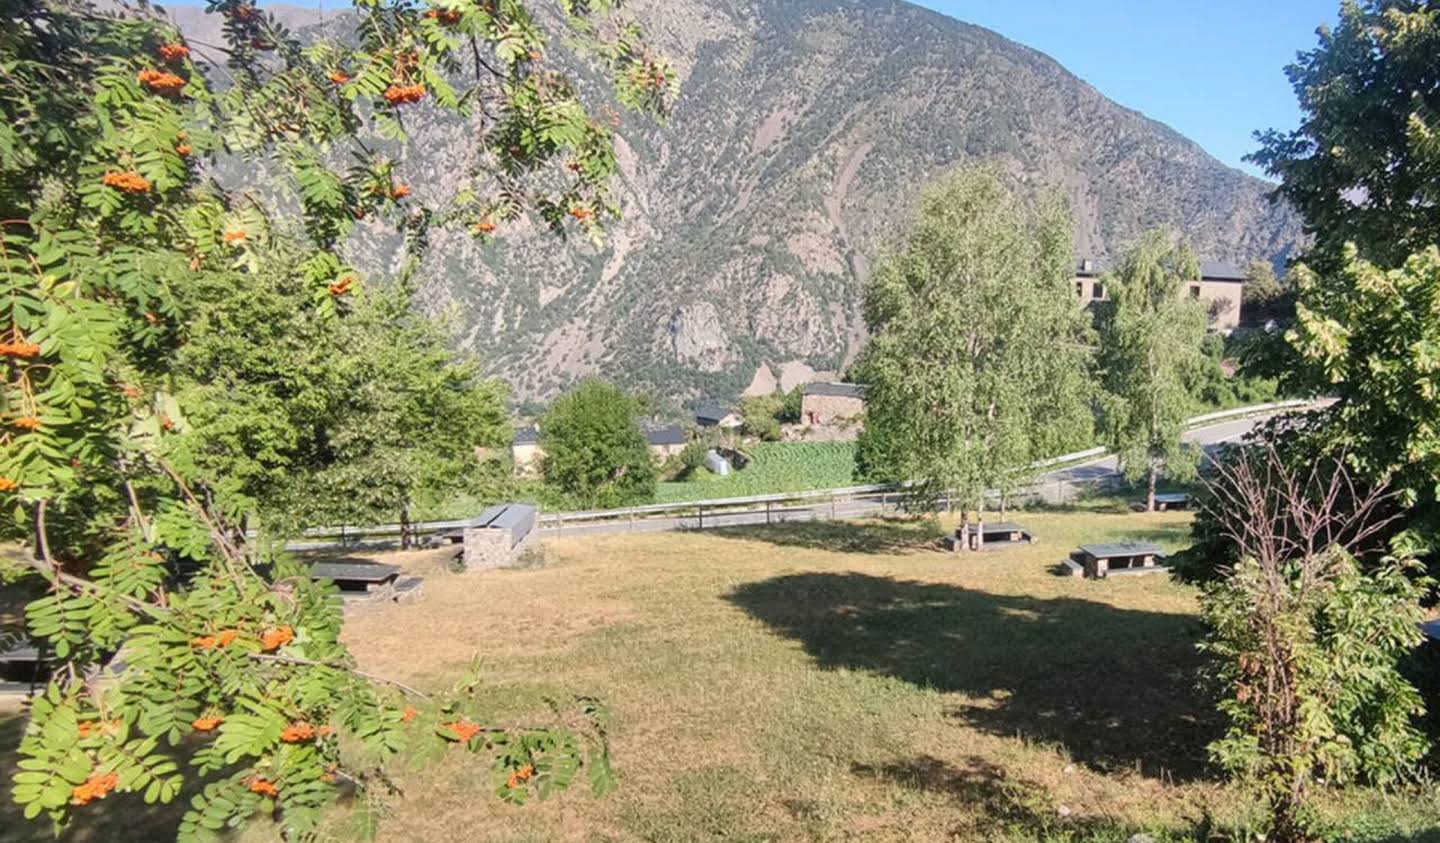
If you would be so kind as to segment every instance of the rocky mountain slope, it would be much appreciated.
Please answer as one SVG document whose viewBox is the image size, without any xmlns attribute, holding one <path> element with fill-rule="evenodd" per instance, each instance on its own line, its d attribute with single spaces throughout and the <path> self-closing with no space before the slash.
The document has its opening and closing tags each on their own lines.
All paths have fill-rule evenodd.
<svg viewBox="0 0 1440 843">
<path fill-rule="evenodd" d="M 1171 129 L 1110 101 L 1046 56 L 986 30 L 895 0 L 632 0 L 628 8 L 683 73 L 682 95 L 671 121 L 662 127 L 626 119 L 620 130 L 625 218 L 602 250 L 574 241 L 563 247 L 537 230 L 486 247 L 461 234 L 438 234 L 424 284 L 430 308 L 455 312 L 464 343 L 480 352 L 524 397 L 543 398 L 582 375 L 594 373 L 668 397 L 734 396 L 763 362 L 801 361 L 818 369 L 838 370 L 854 357 L 865 340 L 858 305 L 868 267 L 901 234 L 916 191 L 947 169 L 967 160 L 995 159 L 1019 179 L 1061 188 L 1073 202 L 1078 252 L 1104 261 L 1148 227 L 1167 223 L 1186 233 L 1206 258 L 1236 262 L 1285 255 L 1301 235 L 1294 215 L 1267 202 L 1265 183 L 1223 165 Z M 466 141 L 454 126 L 423 125 L 412 141 L 416 192 L 441 191 Z M 198 9 L 173 10 L 186 30 L 199 31 Z M 358 247 L 383 264 L 389 244 L 361 242 Z M 303 26 L 306 15 L 290 10 L 286 23 Z"/>
</svg>

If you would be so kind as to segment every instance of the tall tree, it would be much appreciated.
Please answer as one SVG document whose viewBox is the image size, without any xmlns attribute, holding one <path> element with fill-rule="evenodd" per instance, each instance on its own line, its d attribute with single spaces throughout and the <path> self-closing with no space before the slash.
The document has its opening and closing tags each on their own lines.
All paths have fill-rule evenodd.
<svg viewBox="0 0 1440 843">
<path fill-rule="evenodd" d="M 1270 261 L 1256 260 L 1247 265 L 1246 277 L 1242 292 L 1243 320 L 1253 323 L 1262 323 L 1272 319 L 1288 322 L 1293 316 L 1293 302 L 1288 294 L 1292 291 L 1277 277 L 1274 266 Z"/>
<path fill-rule="evenodd" d="M 223 19 L 224 48 L 186 43 L 157 10 L 143 4 L 112 13 L 78 0 L 14 0 L 5 4 L 6 33 L 0 45 L 0 314 L 0 480 L 6 539 L 24 542 L 29 554 L 5 560 L 3 574 L 36 579 L 45 594 L 27 607 L 28 629 L 56 658 L 54 675 L 29 712 L 13 794 L 29 819 L 44 815 L 59 827 L 114 791 L 142 794 L 147 802 L 172 802 L 188 778 L 198 785 L 178 831 L 187 840 L 267 817 L 283 839 L 311 838 L 324 810 L 353 787 L 358 817 L 370 824 L 391 784 L 385 773 L 400 752 L 432 758 L 449 746 L 489 755 L 499 795 L 514 802 L 568 785 L 583 764 L 599 791 L 611 786 L 606 745 L 593 702 L 580 701 L 574 721 L 514 729 L 490 725 L 473 672 L 447 691 L 412 688 L 364 674 L 340 639 L 342 618 L 332 591 L 270 541 L 236 541 L 254 502 L 224 475 L 187 459 L 185 417 L 217 419 L 260 391 L 223 388 L 177 394 L 188 331 L 225 330 L 206 318 L 190 324 L 198 285 L 263 277 L 268 245 L 289 238 L 296 252 L 286 279 L 308 293 L 304 319 L 345 320 L 366 280 L 341 257 L 343 240 L 359 217 L 378 218 L 404 233 L 413 256 L 423 250 L 429 224 L 459 223 L 484 240 L 527 213 L 559 231 L 598 237 L 616 210 L 608 194 L 616 160 L 607 121 L 592 115 L 567 77 L 544 63 L 554 26 L 564 27 L 628 105 L 662 108 L 675 77 L 613 13 L 617 2 L 562 2 L 543 25 L 520 0 L 358 3 L 334 39 L 303 47 L 249 0 L 216 0 L 208 10 Z M 417 113 L 449 112 L 476 147 L 457 194 L 440 209 L 426 209 L 404 186 L 405 164 L 376 150 L 399 147 Z M 257 194 L 227 192 L 208 176 L 207 160 L 221 153 L 271 168 L 303 210 L 303 234 L 294 238 L 279 209 Z M 78 510 L 89 529 L 60 553 L 48 526 L 61 510 Z M 246 344 L 296 338 L 268 332 L 260 319 L 253 334 L 231 333 L 234 349 L 212 348 L 223 369 Z M 225 85 L 213 91 L 208 77 L 223 61 Z"/>
<path fill-rule="evenodd" d="M 1150 231 L 1124 256 L 1117 271 L 1106 278 L 1112 298 L 1099 307 L 1102 430 L 1106 443 L 1117 455 L 1123 475 L 1129 480 L 1147 479 L 1147 510 L 1154 511 L 1157 479 L 1161 471 L 1180 480 L 1194 477 L 1200 453 L 1183 442 L 1181 435 L 1193 404 L 1188 375 L 1203 364 L 1202 346 L 1207 319 L 1201 303 L 1184 294 L 1185 286 L 1199 278 L 1199 262 L 1188 245 L 1165 231 Z"/>
<path fill-rule="evenodd" d="M 853 374 L 867 385 L 867 423 L 860 442 L 865 473 L 882 480 L 916 481 L 919 498 L 930 503 L 949 490 L 968 508 L 982 509 L 987 488 L 1011 489 L 1026 477 L 1028 464 L 1088 440 L 1092 431 L 1086 317 L 1074 298 L 1071 223 L 1062 204 L 1046 196 L 1030 202 L 1008 187 L 998 170 L 982 167 L 957 171 L 924 193 L 901 250 L 879 265 L 865 293 L 865 316 L 872 338 Z"/>
<path fill-rule="evenodd" d="M 508 444 L 511 432 L 506 409 L 507 388 L 502 382 L 482 377 L 478 362 L 454 351 L 449 336 L 435 328 L 435 322 L 415 310 L 407 284 L 372 285 L 346 321 L 342 338 L 357 377 L 345 384 L 341 409 L 324 433 L 328 463 L 315 472 L 298 472 L 289 478 L 290 487 L 309 483 L 308 494 L 294 503 L 303 524 L 373 522 L 394 517 L 400 521 L 402 546 L 410 547 L 415 508 L 434 505 L 459 492 L 477 493 L 503 477 L 499 460 L 481 460 L 482 452 Z"/>
<path fill-rule="evenodd" d="M 1440 513 L 1433 482 L 1439 459 L 1430 349 L 1440 340 L 1440 327 L 1433 318 L 1436 250 L 1440 245 L 1440 52 L 1440 4 L 1432 0 L 1367 0 L 1342 3 L 1337 27 L 1319 29 L 1319 43 L 1287 69 L 1303 114 L 1300 128 L 1290 133 L 1264 132 L 1254 160 L 1280 180 L 1279 194 L 1299 211 L 1315 241 L 1294 270 L 1297 320 L 1282 342 L 1259 345 L 1243 358 L 1247 371 L 1275 374 L 1288 392 L 1334 396 L 1339 400 L 1306 430 L 1301 454 L 1342 446 L 1367 482 L 1389 476 L 1429 542 L 1440 536 Z"/>
<path fill-rule="evenodd" d="M 1440 4 L 1432 0 L 1344 0 L 1336 28 L 1320 27 L 1318 45 L 1285 69 L 1303 113 L 1299 128 L 1289 132 L 1270 130 L 1256 134 L 1262 148 L 1249 158 L 1279 180 L 1278 194 L 1299 212 L 1314 240 L 1305 260 L 1324 275 L 1342 268 L 1346 243 L 1356 244 L 1360 257 L 1387 269 L 1399 266 L 1413 253 L 1435 242 L 1440 228 L 1440 61 Z"/>
<path fill-rule="evenodd" d="M 653 501 L 655 491 L 656 469 L 644 434 L 636 421 L 642 409 L 636 399 L 604 381 L 591 378 L 559 397 L 540 420 L 540 444 L 544 452 L 542 467 L 546 482 L 588 507 L 622 506 Z"/>
</svg>

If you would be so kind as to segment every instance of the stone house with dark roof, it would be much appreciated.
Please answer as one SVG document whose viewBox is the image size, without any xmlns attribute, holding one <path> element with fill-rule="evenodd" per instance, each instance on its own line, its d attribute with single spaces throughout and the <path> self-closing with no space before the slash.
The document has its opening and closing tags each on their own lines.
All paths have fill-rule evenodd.
<svg viewBox="0 0 1440 843">
<path fill-rule="evenodd" d="M 649 429 L 645 432 L 648 447 L 653 457 L 661 461 L 666 460 L 679 454 L 684 448 L 687 443 L 687 438 L 685 433 L 679 425 L 668 425 L 661 427 Z"/>
<path fill-rule="evenodd" d="M 1209 330 L 1225 333 L 1232 331 L 1239 325 L 1242 293 L 1246 275 L 1244 269 L 1227 263 L 1207 261 L 1201 263 L 1200 277 L 1182 286 L 1181 295 L 1204 301 L 1207 308 Z M 1082 259 L 1078 262 L 1075 277 L 1076 294 L 1083 304 L 1106 300 L 1110 295 L 1103 280 L 1103 272 L 1091 259 Z"/>
<path fill-rule="evenodd" d="M 816 382 L 805 385 L 802 396 L 801 419 L 805 425 L 820 426 L 855 420 L 865 412 L 865 386 L 857 384 Z"/>
</svg>

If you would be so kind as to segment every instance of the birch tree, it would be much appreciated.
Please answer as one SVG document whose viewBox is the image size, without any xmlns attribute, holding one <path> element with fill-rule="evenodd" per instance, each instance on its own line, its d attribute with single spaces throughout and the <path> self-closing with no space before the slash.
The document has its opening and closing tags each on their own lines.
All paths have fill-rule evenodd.
<svg viewBox="0 0 1440 843">
<path fill-rule="evenodd" d="M 1191 479 L 1196 473 L 1200 453 L 1181 440 L 1185 421 L 1193 405 L 1185 374 L 1200 363 L 1207 319 L 1201 305 L 1184 293 L 1184 285 L 1199 278 L 1199 262 L 1188 245 L 1167 232 L 1151 230 L 1124 257 L 1117 271 L 1105 279 L 1113 297 L 1099 311 L 1102 430 L 1106 445 L 1115 452 L 1126 480 L 1147 479 L 1147 511 L 1154 511 L 1157 480 L 1162 470 L 1174 479 Z"/>
<path fill-rule="evenodd" d="M 930 508 L 948 491 L 966 509 L 983 510 L 986 490 L 1011 491 L 1029 476 L 1028 464 L 1089 440 L 1093 428 L 1087 367 L 1090 358 L 1084 314 L 1074 301 L 1071 225 L 1065 206 L 1047 196 L 1034 200 L 1011 191 L 997 170 L 983 167 L 957 171 L 925 193 L 901 248 L 880 264 L 866 293 L 864 314 L 873 339 L 854 371 L 868 387 L 867 425 L 860 444 L 864 469 L 877 479 L 915 482 L 916 501 Z"/>
</svg>

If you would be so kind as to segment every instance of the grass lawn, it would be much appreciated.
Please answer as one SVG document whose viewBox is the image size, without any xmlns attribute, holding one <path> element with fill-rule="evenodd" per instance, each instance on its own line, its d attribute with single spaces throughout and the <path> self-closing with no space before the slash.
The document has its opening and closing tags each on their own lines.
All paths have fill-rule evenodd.
<svg viewBox="0 0 1440 843">
<path fill-rule="evenodd" d="M 753 459 L 748 467 L 724 477 L 713 475 L 703 469 L 696 470 L 690 480 L 660 483 L 657 488 L 656 503 L 669 503 L 840 487 L 859 484 L 854 478 L 855 462 L 855 444 L 851 442 L 818 443 L 806 442 L 773 442 L 757 444 L 746 449 Z"/>
<path fill-rule="evenodd" d="M 1157 576 L 1091 582 L 1056 577 L 1051 566 L 1081 542 L 1138 537 L 1177 547 L 1185 542 L 1188 514 L 1129 514 L 1120 506 L 1022 514 L 1041 540 L 1033 545 L 958 557 L 939 552 L 926 525 L 896 522 L 794 524 L 698 533 L 620 535 L 550 541 L 543 567 L 466 575 L 443 572 L 440 552 L 390 556 L 427 573 L 425 596 L 415 604 L 356 609 L 345 633 L 364 668 L 423 686 L 441 687 L 478 653 L 495 688 L 500 718 L 533 716 L 545 694 L 596 693 L 615 711 L 614 748 L 620 791 L 598 800 L 580 788 L 550 801 L 512 808 L 493 799 L 488 772 L 458 753 L 435 767 L 398 776 L 405 795 L 379 833 L 386 841 L 736 841 L 1123 840 L 1142 830 L 1162 839 L 1197 839 L 1207 818 L 1223 830 L 1247 818 L 1247 799 L 1216 780 L 1205 764 L 1204 747 L 1219 725 L 1195 685 L 1196 592 Z M 1440 841 L 1440 802 L 1433 791 L 1387 798 L 1352 790 L 1326 796 L 1328 820 L 1357 840 Z M 13 805 L 0 810 L 0 840 L 19 830 Z M 125 835 L 81 827 L 79 839 L 119 840 Z M 113 798 L 100 806 L 114 817 L 126 804 Z M 241 840 L 271 839 L 259 828 Z"/>
</svg>

